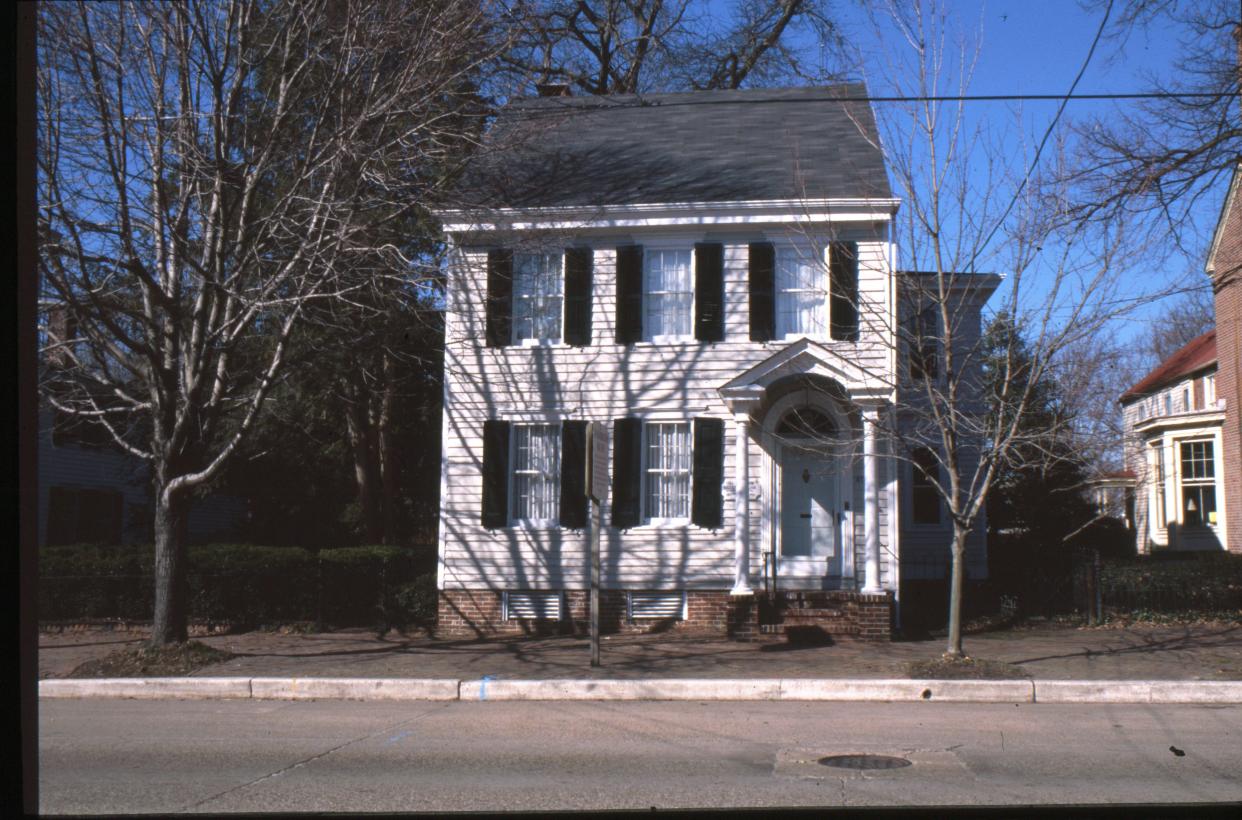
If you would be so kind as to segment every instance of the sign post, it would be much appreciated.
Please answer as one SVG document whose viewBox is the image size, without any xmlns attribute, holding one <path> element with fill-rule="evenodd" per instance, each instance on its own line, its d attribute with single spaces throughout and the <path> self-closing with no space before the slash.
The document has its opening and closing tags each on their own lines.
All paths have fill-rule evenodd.
<svg viewBox="0 0 1242 820">
<path fill-rule="evenodd" d="M 600 667 L 599 624 L 599 596 L 601 569 L 600 550 L 602 523 L 602 502 L 607 499 L 609 438 L 607 426 L 596 422 L 590 422 L 587 431 L 586 485 L 590 504 L 590 513 L 588 527 L 588 542 L 591 568 L 590 587 L 590 627 L 591 667 Z"/>
</svg>

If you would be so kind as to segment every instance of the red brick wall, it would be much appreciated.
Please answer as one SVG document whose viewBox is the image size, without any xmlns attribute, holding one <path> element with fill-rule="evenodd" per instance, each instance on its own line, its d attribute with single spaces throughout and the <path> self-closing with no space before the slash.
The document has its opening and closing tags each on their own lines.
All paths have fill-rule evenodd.
<svg viewBox="0 0 1242 820">
<path fill-rule="evenodd" d="M 541 622 L 525 620 L 502 621 L 503 592 L 494 590 L 446 590 L 439 593 L 437 636 L 452 638 L 563 634 L 587 634 L 589 630 L 589 591 L 569 590 L 564 593 L 568 618 L 558 622 Z M 606 634 L 675 631 L 704 632 L 746 641 L 759 637 L 759 596 L 735 598 L 725 591 L 688 591 L 687 596 L 687 619 L 673 622 L 646 620 L 627 622 L 625 590 L 601 590 L 601 632 Z M 892 600 L 889 594 L 870 595 L 835 591 L 806 594 L 815 606 L 829 606 L 841 612 L 840 617 L 824 627 L 824 631 L 840 635 L 853 635 L 865 640 L 888 641 L 892 633 Z"/>
<path fill-rule="evenodd" d="M 1214 262 L 1214 278 L 1218 368 L 1216 380 L 1217 397 L 1225 399 L 1226 411 L 1223 433 L 1223 452 L 1221 462 L 1223 466 L 1228 550 L 1242 553 L 1242 382 L 1238 369 L 1242 361 L 1242 200 L 1242 191 L 1238 191 L 1230 209 L 1225 215 Z"/>
</svg>

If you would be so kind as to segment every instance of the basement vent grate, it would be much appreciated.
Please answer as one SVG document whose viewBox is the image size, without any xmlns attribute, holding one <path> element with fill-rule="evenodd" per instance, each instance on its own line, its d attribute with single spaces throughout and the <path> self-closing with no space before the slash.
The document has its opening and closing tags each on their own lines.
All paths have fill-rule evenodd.
<svg viewBox="0 0 1242 820">
<path fill-rule="evenodd" d="M 629 619 L 684 619 L 686 615 L 686 596 L 683 590 L 676 592 L 631 592 L 628 599 Z"/>
<path fill-rule="evenodd" d="M 856 770 L 884 770 L 908 767 L 912 765 L 911 761 L 900 757 L 881 755 L 858 754 L 856 755 L 840 755 L 821 758 L 818 762 L 822 765 L 837 768 Z"/>
<path fill-rule="evenodd" d="M 523 592 L 511 591 L 505 593 L 505 620 L 561 620 L 561 594 L 557 592 Z"/>
</svg>

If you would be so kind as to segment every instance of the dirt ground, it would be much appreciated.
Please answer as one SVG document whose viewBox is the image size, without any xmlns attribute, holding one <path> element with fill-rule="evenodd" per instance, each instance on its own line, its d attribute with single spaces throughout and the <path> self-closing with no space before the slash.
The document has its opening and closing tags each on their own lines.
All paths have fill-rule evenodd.
<svg viewBox="0 0 1242 820">
<path fill-rule="evenodd" d="M 323 632 L 254 631 L 235 634 L 195 635 L 196 639 L 236 657 L 198 670 L 194 675 L 254 677 L 479 678 L 486 676 L 509 679 L 670 677 L 675 678 L 862 678 L 907 677 L 909 663 L 937 659 L 945 647 L 942 639 L 869 643 L 843 639 L 821 646 L 798 646 L 779 641 L 744 643 L 682 632 L 604 637 L 601 668 L 589 667 L 589 642 L 583 637 L 520 638 L 485 641 L 436 640 L 423 635 L 392 633 L 380 638 L 368 628 Z M 1138 625 L 1097 628 L 1059 626 L 968 635 L 963 646 L 971 657 L 1017 666 L 1036 679 L 1242 680 L 1242 624 L 1227 623 L 1187 625 Z M 39 678 L 64 677 L 82 663 L 123 648 L 139 646 L 147 637 L 146 630 L 90 626 L 57 631 L 41 630 L 39 637 Z"/>
</svg>

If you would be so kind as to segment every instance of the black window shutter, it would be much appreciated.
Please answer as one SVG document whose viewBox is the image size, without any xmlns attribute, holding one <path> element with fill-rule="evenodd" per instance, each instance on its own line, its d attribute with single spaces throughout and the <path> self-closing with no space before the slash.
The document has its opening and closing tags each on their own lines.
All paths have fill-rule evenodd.
<svg viewBox="0 0 1242 820">
<path fill-rule="evenodd" d="M 613 435 L 614 460 L 611 521 L 613 527 L 624 529 L 636 526 L 641 522 L 641 468 L 642 422 L 637 417 L 615 419 Z"/>
<path fill-rule="evenodd" d="M 483 465 L 482 524 L 485 528 L 492 529 L 502 528 L 508 525 L 508 495 L 510 422 L 498 420 L 485 420 L 484 424 Z"/>
<path fill-rule="evenodd" d="M 773 339 L 775 334 L 775 261 L 774 248 L 771 243 L 752 243 L 749 247 L 749 306 L 750 340 L 755 341 L 768 341 Z"/>
<path fill-rule="evenodd" d="M 724 299 L 723 278 L 723 246 L 719 243 L 701 243 L 695 245 L 695 339 L 702 341 L 714 342 L 724 340 L 723 306 Z"/>
<path fill-rule="evenodd" d="M 850 341 L 858 341 L 858 265 L 857 242 L 833 242 L 830 247 L 830 312 L 831 338 L 835 340 Z"/>
<path fill-rule="evenodd" d="M 559 520 L 560 526 L 571 529 L 580 529 L 586 526 L 588 510 L 588 500 L 585 487 L 586 441 L 587 422 L 579 420 L 567 420 L 562 423 L 561 440 L 561 486 Z"/>
<path fill-rule="evenodd" d="M 625 246 L 617 249 L 616 286 L 616 340 L 620 345 L 641 341 L 642 335 L 643 259 L 643 250 L 641 246 Z"/>
<path fill-rule="evenodd" d="M 502 347 L 510 344 L 512 336 L 512 297 L 513 285 L 512 274 L 513 262 L 512 251 L 507 249 L 491 250 L 488 255 L 488 261 L 486 317 L 486 343 L 488 347 Z"/>
<path fill-rule="evenodd" d="M 572 346 L 586 346 L 591 343 L 592 323 L 592 274 L 593 252 L 590 248 L 570 248 L 565 251 L 565 324 L 564 335 L 566 343 Z"/>
<path fill-rule="evenodd" d="M 709 529 L 719 529 L 722 525 L 723 503 L 723 450 L 724 424 L 722 419 L 706 418 L 695 418 L 693 424 L 693 475 L 692 524 Z"/>
</svg>

